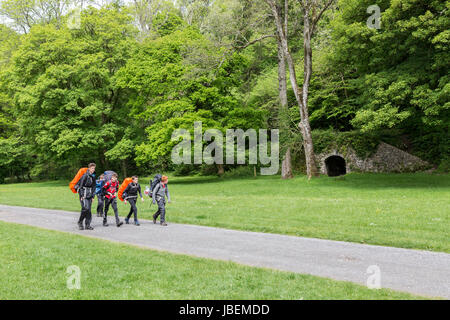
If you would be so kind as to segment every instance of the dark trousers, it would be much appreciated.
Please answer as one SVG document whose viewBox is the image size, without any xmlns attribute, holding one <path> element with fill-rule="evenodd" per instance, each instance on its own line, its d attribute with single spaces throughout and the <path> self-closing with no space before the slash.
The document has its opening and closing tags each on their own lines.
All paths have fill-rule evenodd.
<svg viewBox="0 0 450 320">
<path fill-rule="evenodd" d="M 106 198 L 105 199 L 105 209 L 103 217 L 103 221 L 106 222 L 107 222 L 107 215 L 110 205 L 111 205 L 114 211 L 115 216 L 116 220 L 116 224 L 118 224 L 120 221 L 118 213 L 117 204 L 117 198 L 115 197 L 110 199 Z"/>
<path fill-rule="evenodd" d="M 137 208 L 136 204 L 137 198 L 130 198 L 126 200 L 130 203 L 130 209 L 129 213 L 127 217 L 127 221 L 130 218 L 133 213 L 134 213 L 134 221 L 137 221 Z"/>
<path fill-rule="evenodd" d="M 84 219 L 86 227 L 87 226 L 90 226 L 92 218 L 91 209 L 92 203 L 92 199 L 86 199 L 86 198 L 82 200 L 82 196 L 80 195 L 81 212 L 80 217 L 78 221 L 79 224 L 82 224 Z"/>
<path fill-rule="evenodd" d="M 99 216 L 103 216 L 104 207 L 105 197 L 104 195 L 100 194 L 97 195 L 98 202 L 97 209 L 97 213 Z"/>
<path fill-rule="evenodd" d="M 161 222 L 165 222 L 165 200 L 166 199 L 162 198 L 158 200 L 157 199 L 158 209 L 156 213 L 155 213 L 153 217 L 156 220 L 160 215 L 160 220 Z"/>
</svg>

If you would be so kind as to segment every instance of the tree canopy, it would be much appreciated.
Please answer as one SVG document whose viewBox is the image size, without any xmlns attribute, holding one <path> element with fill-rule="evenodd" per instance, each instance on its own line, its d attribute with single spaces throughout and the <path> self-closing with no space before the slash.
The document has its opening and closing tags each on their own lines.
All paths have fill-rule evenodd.
<svg viewBox="0 0 450 320">
<path fill-rule="evenodd" d="M 171 140 L 173 131 L 180 128 L 193 128 L 194 121 L 202 121 L 204 129 L 215 128 L 225 132 L 226 128 L 255 129 L 287 128 L 292 132 L 281 140 L 284 146 L 302 154 L 302 138 L 298 125 L 300 118 L 295 91 L 288 80 L 287 87 L 287 107 L 285 113 L 280 98 L 277 29 L 272 22 L 273 12 L 263 2 L 228 0 L 153 1 L 149 0 L 88 2 L 81 8 L 80 25 L 75 28 L 67 23 L 72 7 L 81 5 L 79 1 L 59 0 L 6 0 L 0 4 L 0 15 L 5 18 L 0 27 L 0 181 L 13 175 L 21 179 L 33 176 L 50 178 L 71 176 L 80 167 L 91 161 L 96 161 L 101 169 L 112 169 L 126 175 L 132 171 L 137 173 L 156 168 L 174 169 L 169 155 L 176 142 Z M 360 133 L 379 137 L 436 165 L 444 166 L 450 159 L 449 131 L 450 1 L 406 0 L 380 0 L 381 22 L 379 30 L 367 26 L 369 0 L 339 0 L 331 3 L 318 21 L 311 39 L 312 65 L 308 98 L 309 120 L 313 132 L 323 130 Z M 280 8 L 288 7 L 286 18 L 288 48 L 295 65 L 298 87 L 303 86 L 305 80 L 302 5 L 300 0 L 272 0 Z M 304 169 L 304 156 L 294 155 L 295 169 Z"/>
</svg>

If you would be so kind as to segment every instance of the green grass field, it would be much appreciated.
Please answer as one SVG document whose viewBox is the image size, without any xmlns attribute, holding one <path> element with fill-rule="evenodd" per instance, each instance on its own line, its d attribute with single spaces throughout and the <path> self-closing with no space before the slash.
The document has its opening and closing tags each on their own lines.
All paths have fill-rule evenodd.
<svg viewBox="0 0 450 320">
<path fill-rule="evenodd" d="M 224 262 L 159 252 L 120 244 L 26 226 L 0 222 L 0 295 L 0 300 L 9 299 L 187 299 L 267 299 L 419 299 L 414 296 L 389 290 L 371 290 L 363 286 L 311 276 L 244 266 L 229 262 Z M 77 265 L 81 271 L 81 290 L 68 290 L 67 285 L 68 276 L 67 267 Z"/>
<path fill-rule="evenodd" d="M 278 176 L 250 178 L 231 178 L 221 179 L 213 177 L 170 178 L 169 187 L 173 202 L 167 208 L 167 222 L 185 223 L 245 230 L 347 241 L 362 243 L 450 252 L 450 175 L 412 174 L 350 174 L 339 178 L 321 177 L 308 182 L 303 175 L 289 181 L 283 181 Z M 0 203 L 4 204 L 75 211 L 79 210 L 78 197 L 70 192 L 67 181 L 0 185 Z M 147 198 L 145 203 L 138 203 L 140 218 L 150 218 L 157 207 L 150 207 L 150 202 Z M 128 213 L 129 207 L 121 203 L 119 209 L 122 218 Z M 141 185 L 147 184 L 149 179 L 141 179 Z"/>
</svg>

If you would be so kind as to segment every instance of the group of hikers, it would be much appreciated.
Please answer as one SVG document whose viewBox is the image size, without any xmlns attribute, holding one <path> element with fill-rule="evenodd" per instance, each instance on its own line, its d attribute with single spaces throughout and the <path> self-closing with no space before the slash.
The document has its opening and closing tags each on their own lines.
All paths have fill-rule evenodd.
<svg viewBox="0 0 450 320">
<path fill-rule="evenodd" d="M 116 225 L 118 228 L 124 224 L 119 217 L 117 205 L 117 198 L 118 196 L 123 200 L 125 204 L 130 203 L 130 210 L 124 222 L 128 224 L 132 215 L 134 215 L 134 223 L 137 227 L 140 225 L 137 214 L 138 211 L 136 206 L 138 195 L 144 203 L 144 199 L 139 182 L 138 176 L 132 176 L 125 189 L 118 195 L 120 185 L 118 179 L 118 175 L 113 172 L 107 177 L 102 173 L 97 181 L 95 175 L 96 163 L 90 163 L 86 171 L 76 182 L 73 188 L 73 192 L 78 192 L 81 206 L 81 213 L 78 222 L 78 226 L 80 230 L 94 230 L 91 225 L 92 217 L 91 208 L 94 199 L 96 195 L 98 200 L 97 211 L 97 217 L 103 217 L 103 226 L 108 227 L 107 218 L 109 208 L 112 207 L 115 215 Z M 146 188 L 146 193 L 151 197 L 154 204 L 157 203 L 158 209 L 153 216 L 153 222 L 155 225 L 159 216 L 161 226 L 167 226 L 165 219 L 165 214 L 166 196 L 170 204 L 170 195 L 168 189 L 168 176 L 157 175 L 154 180 L 150 184 L 150 188 Z"/>
</svg>

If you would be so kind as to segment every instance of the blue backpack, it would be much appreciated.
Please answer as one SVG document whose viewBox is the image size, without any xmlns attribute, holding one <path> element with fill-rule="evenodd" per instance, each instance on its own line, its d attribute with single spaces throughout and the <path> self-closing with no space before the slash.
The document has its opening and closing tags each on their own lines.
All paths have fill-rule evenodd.
<svg viewBox="0 0 450 320">
<path fill-rule="evenodd" d="M 111 177 L 115 174 L 117 175 L 117 173 L 113 171 L 105 171 L 104 174 L 104 183 L 111 181 Z"/>
<path fill-rule="evenodd" d="M 95 192 L 98 196 L 102 191 L 102 189 L 105 183 L 105 180 L 96 180 L 96 190 Z"/>
</svg>

